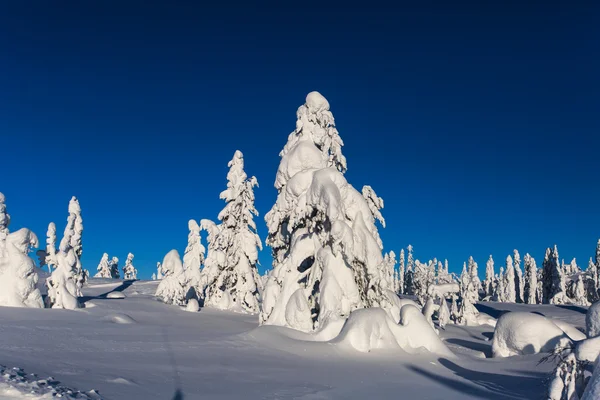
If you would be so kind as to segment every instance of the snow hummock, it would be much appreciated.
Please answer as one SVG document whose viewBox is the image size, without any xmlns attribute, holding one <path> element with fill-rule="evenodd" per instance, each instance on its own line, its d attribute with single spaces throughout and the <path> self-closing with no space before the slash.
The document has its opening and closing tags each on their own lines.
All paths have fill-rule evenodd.
<svg viewBox="0 0 600 400">
<path fill-rule="evenodd" d="M 551 352 L 558 347 L 565 347 L 571 343 L 569 336 L 551 320 L 543 316 L 536 314 L 524 312 L 511 312 L 502 315 L 498 320 L 495 328 L 492 346 L 493 357 L 506 357 L 518 355 L 535 354 L 541 352 Z"/>
<path fill-rule="evenodd" d="M 126 298 L 126 295 L 123 293 L 118 291 L 114 291 L 109 293 L 108 293 L 106 297 L 108 299 L 122 299 Z"/>
<path fill-rule="evenodd" d="M 198 312 L 200 308 L 198 300 L 194 298 L 190 298 L 192 299 L 189 299 L 185 309 L 189 312 Z"/>
</svg>

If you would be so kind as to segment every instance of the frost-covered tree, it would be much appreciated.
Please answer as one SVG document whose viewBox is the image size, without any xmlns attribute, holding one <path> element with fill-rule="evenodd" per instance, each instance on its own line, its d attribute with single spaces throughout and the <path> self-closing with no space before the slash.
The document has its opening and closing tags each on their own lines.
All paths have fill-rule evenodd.
<svg viewBox="0 0 600 400">
<path fill-rule="evenodd" d="M 474 282 L 473 275 L 468 271 L 466 262 L 464 263 L 462 272 L 460 278 L 460 298 L 461 302 L 458 314 L 457 323 L 463 325 L 476 325 L 478 312 L 474 305 L 478 301 L 478 297 L 476 285 L 476 282 Z"/>
<path fill-rule="evenodd" d="M 385 273 L 385 275 L 388 281 L 388 285 L 390 289 L 397 293 L 396 287 L 395 270 L 396 260 L 396 256 L 394 251 L 390 251 L 384 255 L 383 266 Z"/>
<path fill-rule="evenodd" d="M 34 260 L 29 255 L 31 249 L 38 246 L 37 236 L 27 228 L 22 228 L 11 234 L 8 229 L 10 218 L 6 211 L 5 196 L 0 192 L 0 305 L 5 306 L 39 308 L 44 308 L 42 297 L 37 285 L 39 279 Z"/>
<path fill-rule="evenodd" d="M 598 239 L 595 256 L 595 265 L 597 274 L 600 274 L 600 239 Z M 600 282 L 600 278 L 597 277 L 596 280 Z"/>
<path fill-rule="evenodd" d="M 188 243 L 185 250 L 183 258 L 183 266 L 186 278 L 186 285 L 188 288 L 188 293 L 185 295 L 189 298 L 197 298 L 201 297 L 201 293 L 197 293 L 197 289 L 200 285 L 201 275 L 201 266 L 204 262 L 204 258 L 206 250 L 204 246 L 201 244 L 200 227 L 195 220 L 191 219 L 188 223 L 189 234 L 188 235 Z"/>
<path fill-rule="evenodd" d="M 479 294 L 482 290 L 482 285 L 480 279 L 478 275 L 478 265 L 474 260 L 472 256 L 470 256 L 468 262 L 468 271 L 471 277 L 471 282 L 474 287 L 475 292 L 477 296 L 476 295 L 476 300 L 479 300 Z"/>
<path fill-rule="evenodd" d="M 519 252 L 515 248 L 514 252 L 514 256 L 513 260 L 515 273 L 515 284 L 516 302 L 521 303 L 525 303 L 524 296 L 524 285 L 523 274 L 520 266 L 521 260 Z"/>
<path fill-rule="evenodd" d="M 416 296 L 418 303 L 424 306 L 428 298 L 428 289 L 435 281 L 435 264 L 431 260 L 426 264 L 416 260 L 413 278 L 414 292 Z"/>
<path fill-rule="evenodd" d="M 524 299 L 527 304 L 537 304 L 537 268 L 536 263 L 534 258 L 527 253 L 524 259 L 525 270 L 524 291 Z"/>
<path fill-rule="evenodd" d="M 268 231 L 267 244 L 272 248 L 273 271 L 265 289 L 260 323 L 283 325 L 306 331 L 317 329 L 327 320 L 347 317 L 352 310 L 367 307 L 391 306 L 387 296 L 390 288 L 382 270 L 382 247 L 375 221 L 381 204 L 374 200 L 376 196 L 366 187 L 364 196 L 345 180 L 346 162 L 341 150 L 343 143 L 339 135 L 327 100 L 317 92 L 311 92 L 297 112 L 296 129 L 290 134 L 282 152 L 275 184 L 278 194 L 276 203 L 266 216 Z"/>
<path fill-rule="evenodd" d="M 81 290 L 86 280 L 86 275 L 82 267 L 80 259 L 82 254 L 82 244 L 83 222 L 81 214 L 81 208 L 78 200 L 74 195 L 69 203 L 68 212 L 69 210 L 69 215 L 66 228 L 65 229 L 65 233 L 63 237 L 69 236 L 70 240 L 69 247 L 72 248 L 76 258 L 74 269 L 77 296 L 82 296 Z M 67 234 L 67 228 L 69 231 Z"/>
<path fill-rule="evenodd" d="M 562 301 L 558 300 L 560 296 L 555 299 L 556 296 L 562 293 L 561 297 L 565 295 L 565 281 L 562 269 L 559 263 L 559 258 L 556 244 L 553 249 L 547 248 L 543 264 L 543 302 L 546 304 L 554 304 Z"/>
<path fill-rule="evenodd" d="M 163 273 L 162 266 L 160 262 L 157 262 L 157 266 L 156 279 L 159 280 L 163 279 L 164 274 Z"/>
<path fill-rule="evenodd" d="M 457 297 L 454 293 L 453 295 L 452 293 L 451 298 L 450 318 L 454 323 L 458 323 L 460 316 L 457 301 Z"/>
<path fill-rule="evenodd" d="M 516 301 L 515 275 L 515 271 L 512 257 L 509 255 L 506 260 L 506 269 L 504 281 L 505 285 L 504 288 L 505 292 L 504 297 L 504 301 L 510 303 L 515 303 Z"/>
<path fill-rule="evenodd" d="M 104 253 L 98 265 L 97 270 L 98 271 L 94 277 L 99 278 L 112 278 L 111 271 L 109 264 L 109 255 L 106 253 Z"/>
<path fill-rule="evenodd" d="M 581 274 L 579 274 L 576 279 L 575 283 L 574 294 L 574 299 L 576 304 L 578 305 L 585 306 L 589 306 L 590 304 L 587 299 L 584 281 Z"/>
<path fill-rule="evenodd" d="M 109 262 L 109 267 L 111 275 L 111 277 L 115 279 L 119 279 L 120 277 L 119 265 L 119 261 L 118 257 L 114 256 L 113 256 L 111 260 Z"/>
<path fill-rule="evenodd" d="M 490 255 L 488 260 L 486 263 L 486 275 L 483 286 L 486 298 L 493 296 L 495 275 L 494 270 L 494 261 L 492 255 Z"/>
<path fill-rule="evenodd" d="M 164 303 L 182 306 L 186 304 L 186 299 L 187 287 L 185 274 L 180 256 L 176 249 L 172 249 L 164 258 L 162 264 L 162 269 L 165 273 L 163 278 L 159 284 L 155 295 L 161 299 Z"/>
<path fill-rule="evenodd" d="M 405 277 L 405 256 L 404 249 L 401 249 L 400 254 L 399 265 L 398 274 L 397 293 L 402 294 L 406 293 L 404 287 L 405 283 L 404 279 Z"/>
<path fill-rule="evenodd" d="M 210 225 L 214 233 L 209 235 L 209 251 L 206 265 L 211 268 L 205 268 L 204 304 L 210 306 L 222 309 L 232 309 L 255 313 L 259 311 L 260 296 L 262 281 L 258 272 L 258 250 L 262 248 L 262 243 L 257 233 L 254 218 L 258 213 L 254 205 L 254 187 L 258 186 L 257 178 L 253 177 L 248 178 L 244 170 L 244 160 L 242 152 L 236 151 L 232 159 L 228 164 L 230 169 L 227 175 L 227 189 L 220 194 L 220 198 L 227 202 L 224 208 L 217 217 L 222 222 L 218 227 Z"/>
<path fill-rule="evenodd" d="M 595 263 L 593 262 L 592 257 L 590 257 L 587 268 L 586 272 L 587 278 L 587 284 L 586 288 L 587 298 L 590 303 L 593 303 L 599 300 L 598 295 L 599 284 L 598 279 L 598 272 L 596 269 Z"/>
<path fill-rule="evenodd" d="M 123 268 L 123 276 L 125 280 L 133 280 L 137 279 L 137 268 L 136 270 L 133 264 L 134 255 L 131 253 L 129 253 L 125 262 L 125 264 Z"/>
<path fill-rule="evenodd" d="M 414 285 L 414 265 L 413 250 L 413 246 L 409 244 L 407 248 L 407 264 L 404 281 L 405 289 L 404 293 L 408 295 L 414 295 L 415 290 Z"/>
<path fill-rule="evenodd" d="M 506 280 L 504 272 L 504 267 L 500 267 L 499 275 L 497 276 L 496 283 L 496 293 L 495 297 L 496 301 L 501 302 L 506 302 L 506 290 L 505 288 L 506 284 Z"/>
</svg>

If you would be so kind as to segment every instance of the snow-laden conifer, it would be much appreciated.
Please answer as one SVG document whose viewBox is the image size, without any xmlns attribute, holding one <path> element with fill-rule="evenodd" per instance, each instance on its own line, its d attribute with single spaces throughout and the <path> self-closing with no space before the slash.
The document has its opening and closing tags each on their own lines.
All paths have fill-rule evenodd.
<svg viewBox="0 0 600 400">
<path fill-rule="evenodd" d="M 509 255 L 506 259 L 506 269 L 504 281 L 505 285 L 504 289 L 505 291 L 504 297 L 504 301 L 510 303 L 515 303 L 516 301 L 515 275 L 515 271 L 512 257 Z"/>
<path fill-rule="evenodd" d="M 112 278 L 111 271 L 109 264 L 109 255 L 106 253 L 104 253 L 98 265 L 96 275 L 93 277 L 100 278 Z"/>
<path fill-rule="evenodd" d="M 345 180 L 346 161 L 341 151 L 343 143 L 339 135 L 327 100 L 317 92 L 311 92 L 297 112 L 296 129 L 290 134 L 282 152 L 275 184 L 278 194 L 277 201 L 266 216 L 268 231 L 267 244 L 272 248 L 273 271 L 265 289 L 262 310 L 260 319 L 262 323 L 288 326 L 308 331 L 318 328 L 328 319 L 344 318 L 356 308 L 390 306 L 387 294 L 390 288 L 382 286 L 387 282 L 382 272 L 382 247 L 375 221 L 380 205 L 367 187 L 364 196 Z"/>
<path fill-rule="evenodd" d="M 253 188 L 259 185 L 255 177 L 248 178 L 244 168 L 244 160 L 242 152 L 236 151 L 232 159 L 228 164 L 230 169 L 227 175 L 227 189 L 220 194 L 220 198 L 226 201 L 224 209 L 219 213 L 218 218 L 221 222 L 218 226 L 207 220 L 200 221 L 209 232 L 209 249 L 205 267 L 203 271 L 202 281 L 205 305 L 223 309 L 239 310 L 254 313 L 259 311 L 260 296 L 262 281 L 258 272 L 258 252 L 263 246 L 257 233 L 254 218 L 258 213 L 254 205 L 255 197 Z"/>
<path fill-rule="evenodd" d="M 195 220 L 192 219 L 188 221 L 189 234 L 188 235 L 188 241 L 183 258 L 183 266 L 185 273 L 188 290 L 187 297 L 190 298 L 197 298 L 202 297 L 202 294 L 196 292 L 200 285 L 201 275 L 201 264 L 203 266 L 206 249 L 201 243 L 201 239 L 200 232 L 201 228 Z"/>
<path fill-rule="evenodd" d="M 114 256 L 109 261 L 109 266 L 111 277 L 114 279 L 120 279 L 119 261 L 118 257 Z"/>
<path fill-rule="evenodd" d="M 162 268 L 161 262 L 157 262 L 157 266 L 156 279 L 158 280 L 162 280 L 164 276 Z"/>
<path fill-rule="evenodd" d="M 133 264 L 134 255 L 131 253 L 129 253 L 125 262 L 125 264 L 123 268 L 123 278 L 126 280 L 133 280 L 137 279 L 137 268 L 136 270 Z"/>
<path fill-rule="evenodd" d="M 471 277 L 471 282 L 473 286 L 475 291 L 476 299 L 479 300 L 479 294 L 482 290 L 482 285 L 480 279 L 478 275 L 478 265 L 474 260 L 472 256 L 470 256 L 468 262 L 468 271 Z"/>
<path fill-rule="evenodd" d="M 186 282 L 187 281 L 180 256 L 176 249 L 172 249 L 164 258 L 162 264 L 162 269 L 165 273 L 163 278 L 159 284 L 155 295 L 161 299 L 164 303 L 182 306 L 186 304 L 187 287 Z"/>
<path fill-rule="evenodd" d="M 404 249 L 401 249 L 400 254 L 399 265 L 398 274 L 397 293 L 402 294 L 406 293 L 404 287 L 405 283 L 404 279 L 405 277 L 405 256 Z"/>
<path fill-rule="evenodd" d="M 543 264 L 543 302 L 546 304 L 550 303 L 551 304 L 563 303 L 562 298 L 566 296 L 565 289 L 565 280 L 561 266 L 559 262 L 559 257 L 556 244 L 553 249 L 547 248 Z"/>
<path fill-rule="evenodd" d="M 527 304 L 537 304 L 537 268 L 536 263 L 534 258 L 527 253 L 524 258 L 525 268 L 524 291 L 524 299 Z"/>
<path fill-rule="evenodd" d="M 489 297 L 493 296 L 495 275 L 494 268 L 494 261 L 492 255 L 490 255 L 486 263 L 486 273 L 484 282 L 483 287 L 485 293 L 485 297 Z"/>
<path fill-rule="evenodd" d="M 515 273 L 515 283 L 516 303 L 525 303 L 524 294 L 524 281 L 523 274 L 522 270 L 520 266 L 521 264 L 521 260 L 519 252 L 515 248 L 514 253 L 513 261 Z"/>
<path fill-rule="evenodd" d="M 409 244 L 407 248 L 407 264 L 405 273 L 404 284 L 405 289 L 404 293 L 408 295 L 414 295 L 415 290 L 414 285 L 414 265 L 413 246 Z"/>
</svg>

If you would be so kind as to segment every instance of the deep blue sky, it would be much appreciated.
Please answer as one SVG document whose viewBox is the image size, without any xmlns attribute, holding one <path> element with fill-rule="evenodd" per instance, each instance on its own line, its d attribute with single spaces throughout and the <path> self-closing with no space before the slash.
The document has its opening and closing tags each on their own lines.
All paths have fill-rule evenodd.
<svg viewBox="0 0 600 400">
<path fill-rule="evenodd" d="M 266 231 L 263 218 L 277 197 L 273 184 L 281 150 L 295 124 L 295 112 L 309 91 L 318 90 L 329 99 L 348 159 L 347 179 L 357 188 L 369 183 L 384 200 L 388 228 L 380 230 L 387 251 L 413 244 L 417 259 L 448 258 L 453 271 L 459 271 L 463 261 L 473 254 L 483 274 L 487 255 L 494 254 L 498 268 L 514 248 L 533 254 L 541 265 L 545 247 L 558 243 L 560 256 L 586 265 L 600 235 L 600 2 L 565 2 L 561 5 L 529 2 L 475 2 L 449 6 L 449 2 L 409 2 L 391 7 L 364 1 L 359 7 L 305 3 L 202 6 L 206 2 L 14 1 L 0 4 L 0 190 L 6 194 L 13 230 L 27 225 L 44 241 L 47 223 L 54 220 L 62 233 L 70 196 L 79 196 L 85 220 L 83 264 L 93 273 L 103 251 L 123 259 L 132 251 L 142 276 L 147 277 L 169 249 L 185 249 L 188 219 L 215 218 L 224 203 L 217 197 L 226 184 L 227 163 L 237 148 L 245 154 L 247 174 L 256 175 L 261 186 L 256 192 L 259 231 L 263 239 Z M 263 266 L 270 266 L 269 248 L 260 255 Z"/>
</svg>

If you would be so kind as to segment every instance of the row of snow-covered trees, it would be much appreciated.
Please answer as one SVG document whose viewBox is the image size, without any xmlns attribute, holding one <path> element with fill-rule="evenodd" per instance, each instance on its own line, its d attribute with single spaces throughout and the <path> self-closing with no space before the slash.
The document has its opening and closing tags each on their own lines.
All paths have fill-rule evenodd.
<svg viewBox="0 0 600 400">
<path fill-rule="evenodd" d="M 120 279 L 119 265 L 118 267 L 119 260 L 117 257 L 113 257 L 110 260 L 108 253 L 104 253 L 97 268 L 97 273 L 93 276 L 96 278 L 107 278 Z M 123 275 L 124 279 L 128 280 L 133 279 L 137 279 L 137 269 L 134 267 L 133 262 L 134 255 L 130 252 L 127 257 L 125 265 L 123 267 Z"/>
<path fill-rule="evenodd" d="M 253 219 L 258 213 L 254 205 L 254 188 L 258 183 L 255 177 L 248 178 L 244 170 L 243 153 L 237 150 L 228 165 L 230 169 L 227 175 L 227 188 L 219 196 L 227 203 L 218 216 L 219 224 L 207 219 L 201 220 L 199 225 L 194 219 L 189 221 L 188 243 L 182 261 L 177 251 L 173 250 L 166 255 L 162 263 L 158 263 L 155 277 L 161 280 L 156 293 L 165 302 L 178 305 L 186 305 L 191 298 L 211 307 L 257 313 L 259 308 L 262 283 L 257 269 L 258 259 L 258 249 L 262 249 L 262 243 L 256 231 L 256 225 Z M 201 242 L 201 228 L 208 232 L 208 253 L 205 258 L 206 249 Z"/>
<path fill-rule="evenodd" d="M 46 250 L 39 250 L 40 266 L 48 265 L 51 275 L 44 281 L 47 289 L 46 306 L 54 308 L 62 308 L 73 309 L 79 306 L 77 297 L 81 296 L 81 289 L 86 280 L 87 276 L 81 265 L 83 221 L 81 215 L 81 209 L 78 201 L 74 196 L 69 203 L 69 213 L 63 236 L 57 249 L 56 244 L 56 227 L 54 223 L 49 224 L 46 243 Z M 28 255 L 32 248 L 39 246 L 38 237 L 26 227 L 10 234 L 9 229 L 10 217 L 7 212 L 4 195 L 0 193 L 0 305 L 23 307 L 43 308 L 42 291 L 44 287 L 43 282 L 39 282 L 39 273 L 42 269 L 37 269 L 33 260 Z"/>
</svg>

